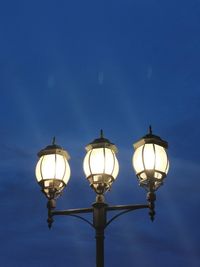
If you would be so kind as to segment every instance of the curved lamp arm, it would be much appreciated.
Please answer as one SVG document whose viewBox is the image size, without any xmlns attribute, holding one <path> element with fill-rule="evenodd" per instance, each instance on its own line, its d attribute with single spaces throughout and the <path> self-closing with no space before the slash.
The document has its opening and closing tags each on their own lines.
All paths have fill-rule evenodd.
<svg viewBox="0 0 200 267">
<path fill-rule="evenodd" d="M 114 216 L 107 222 L 105 227 L 106 227 L 113 221 L 117 218 L 126 213 L 130 212 L 134 210 L 146 208 L 149 208 L 149 205 L 135 204 L 137 205 L 126 205 L 114 206 L 108 207 L 107 211 L 108 210 L 112 211 L 119 210 L 124 210 L 120 212 Z"/>
</svg>

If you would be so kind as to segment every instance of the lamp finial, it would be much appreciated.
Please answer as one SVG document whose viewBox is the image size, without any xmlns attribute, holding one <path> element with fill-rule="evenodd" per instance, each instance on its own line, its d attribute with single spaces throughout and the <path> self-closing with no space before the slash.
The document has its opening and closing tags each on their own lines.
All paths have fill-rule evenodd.
<svg viewBox="0 0 200 267">
<path fill-rule="evenodd" d="M 55 135 L 52 140 L 52 145 L 55 145 L 56 139 Z"/>
<path fill-rule="evenodd" d="M 103 131 L 101 128 L 100 133 L 100 138 L 104 138 Z"/>
<path fill-rule="evenodd" d="M 149 125 L 149 134 L 152 135 L 152 127 L 153 126 Z"/>
</svg>

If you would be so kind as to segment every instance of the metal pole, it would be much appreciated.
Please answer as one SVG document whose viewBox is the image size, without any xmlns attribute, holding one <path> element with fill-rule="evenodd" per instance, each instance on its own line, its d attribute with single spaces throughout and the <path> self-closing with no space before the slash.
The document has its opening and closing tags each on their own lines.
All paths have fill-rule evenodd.
<svg viewBox="0 0 200 267">
<path fill-rule="evenodd" d="M 96 237 L 95 235 L 96 239 L 96 267 L 104 267 L 104 232 L 103 228 L 102 230 L 97 230 L 96 228 Z"/>
<path fill-rule="evenodd" d="M 106 204 L 102 201 L 104 200 L 102 196 L 102 198 L 98 197 L 97 200 L 97 202 L 93 204 L 93 224 L 95 229 L 96 235 L 95 234 L 96 242 L 96 267 L 104 267 L 104 231 L 106 224 L 106 210 L 107 204 Z"/>
</svg>

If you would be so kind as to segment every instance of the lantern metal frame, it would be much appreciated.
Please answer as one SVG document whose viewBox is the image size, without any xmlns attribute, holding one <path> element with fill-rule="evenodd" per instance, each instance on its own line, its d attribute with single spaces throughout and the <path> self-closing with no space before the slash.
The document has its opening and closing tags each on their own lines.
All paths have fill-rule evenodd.
<svg viewBox="0 0 200 267">
<path fill-rule="evenodd" d="M 89 165 L 90 175 L 86 177 L 89 182 L 91 187 L 96 193 L 100 195 L 105 193 L 106 192 L 111 189 L 111 186 L 115 179 L 113 176 L 115 165 L 119 163 L 117 162 L 116 161 L 116 155 L 115 155 L 118 151 L 116 146 L 103 136 L 103 130 L 101 130 L 100 134 L 100 138 L 95 139 L 94 141 L 88 144 L 85 148 L 88 154 L 90 151 L 89 160 Z M 111 151 L 113 158 L 114 164 L 110 175 L 105 173 L 105 169 L 104 167 L 104 172 L 100 173 L 92 173 L 91 167 L 91 163 L 90 161 L 91 155 L 94 149 L 98 149 L 99 148 L 103 149 L 104 159 L 105 161 L 106 149 L 108 149 Z M 99 176 L 98 180 L 94 181 L 96 176 Z"/>
<path fill-rule="evenodd" d="M 42 174 L 41 167 L 40 165 L 40 174 L 42 178 L 38 183 L 41 187 L 42 188 L 41 190 L 45 195 L 48 199 L 57 199 L 61 194 L 66 185 L 66 184 L 63 179 L 53 179 L 55 178 L 44 179 Z M 38 155 L 40 161 L 41 156 L 42 157 L 48 155 L 55 155 L 55 162 L 56 160 L 56 155 L 60 155 L 64 157 L 67 161 L 71 158 L 70 157 L 69 153 L 60 146 L 55 143 L 55 137 L 54 137 L 51 145 L 49 145 L 43 149 L 39 151 L 37 155 Z M 45 184 L 46 182 L 50 184 L 46 185 Z M 65 166 L 65 170 L 66 172 L 66 164 Z M 64 173 L 63 177 L 64 179 L 65 172 Z M 42 161 L 40 164 L 42 165 Z"/>
<path fill-rule="evenodd" d="M 167 151 L 168 147 L 168 142 L 167 142 L 163 140 L 158 136 L 153 134 L 151 126 L 149 128 L 149 133 L 140 139 L 140 140 L 133 144 L 135 151 L 140 147 L 143 146 L 142 151 L 142 158 L 143 170 L 140 172 L 136 172 L 136 175 L 138 179 L 139 183 L 139 185 L 143 187 L 145 190 L 150 191 L 155 191 L 162 185 L 167 174 L 167 171 L 169 167 L 169 159 Z M 162 147 L 165 151 L 167 159 L 167 163 L 164 172 L 159 170 L 155 168 L 156 162 L 156 150 L 155 145 Z M 144 155 L 145 145 L 147 144 L 152 144 L 153 148 L 155 161 L 154 162 L 154 167 L 152 170 L 148 170 L 145 165 L 144 159 Z M 158 173 L 162 176 L 159 178 L 155 177 L 155 173 Z M 142 174 L 145 174 L 146 177 L 142 177 Z"/>
<path fill-rule="evenodd" d="M 104 267 L 104 233 L 107 227 L 116 219 L 122 215 L 136 210 L 143 209 L 149 209 L 149 214 L 152 221 L 154 220 L 155 212 L 155 204 L 156 196 L 154 190 L 150 190 L 147 194 L 147 204 L 119 205 L 110 206 L 106 203 L 104 197 L 104 192 L 101 194 L 97 192 L 95 204 L 94 202 L 91 207 L 87 208 L 83 208 L 63 210 L 55 210 L 56 206 L 56 202 L 55 198 L 49 198 L 47 205 L 48 211 L 48 218 L 47 220 L 49 229 L 51 228 L 55 216 L 72 216 L 82 220 L 91 226 L 95 230 L 96 246 L 96 267 Z M 112 147 L 112 149 L 116 151 L 115 145 L 111 143 L 108 139 L 104 139 L 102 135 L 101 138 L 97 139 L 86 147 L 88 150 L 99 147 L 105 146 Z M 135 144 L 139 146 L 139 142 L 150 141 L 150 139 L 155 138 L 155 141 L 160 143 L 162 141 L 154 136 L 148 136 L 147 136 Z M 39 156 L 49 152 L 52 148 L 51 146 L 46 149 L 39 152 Z M 91 221 L 81 215 L 83 214 L 88 214 L 92 214 L 92 221 Z M 108 219 L 107 214 L 110 212 L 118 212 L 114 214 Z M 60 149 L 60 147 L 53 147 L 53 149 Z M 163 144 L 167 144 L 166 142 Z"/>
</svg>

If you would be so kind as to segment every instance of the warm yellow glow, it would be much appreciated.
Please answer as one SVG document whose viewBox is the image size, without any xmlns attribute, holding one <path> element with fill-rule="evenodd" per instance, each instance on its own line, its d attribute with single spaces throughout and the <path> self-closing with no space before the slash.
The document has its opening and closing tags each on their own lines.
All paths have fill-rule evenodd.
<svg viewBox="0 0 200 267">
<path fill-rule="evenodd" d="M 155 160 L 156 162 L 155 154 L 153 146 L 153 144 L 146 144 L 144 147 L 143 155 L 144 161 L 144 165 L 145 169 L 149 170 L 153 170 L 155 167 Z"/>
<path fill-rule="evenodd" d="M 142 152 L 143 146 L 139 146 L 141 147 L 137 148 L 133 155 L 133 160 L 132 158 L 133 165 L 135 169 L 136 173 L 141 173 L 139 172 L 143 171 L 144 167 L 142 159 Z"/>
<path fill-rule="evenodd" d="M 168 160 L 167 155 L 165 149 L 162 147 L 157 145 L 155 146 L 156 154 L 156 169 L 166 173 L 166 175 L 169 169 L 168 162 Z M 167 170 L 166 168 L 167 166 Z"/>
<path fill-rule="evenodd" d="M 39 183 L 41 180 L 56 179 L 63 180 L 63 181 L 66 185 L 70 177 L 70 168 L 68 162 L 64 156 L 57 154 L 52 154 L 48 155 L 45 155 L 40 158 L 36 166 L 36 177 Z"/>
<path fill-rule="evenodd" d="M 119 166 L 118 161 L 114 153 L 111 149 L 107 148 L 95 148 L 89 151 L 88 151 L 85 157 L 83 165 L 84 170 L 86 177 L 88 177 L 92 174 L 105 174 L 113 176 L 114 180 L 117 176 L 119 171 Z"/>
<path fill-rule="evenodd" d="M 137 148 L 133 156 L 133 165 L 137 174 L 145 170 L 156 170 L 167 174 L 169 168 L 168 159 L 165 149 L 161 146 L 154 144 L 146 144 Z M 161 174 L 157 172 L 155 172 L 155 178 L 162 178 Z"/>
</svg>

